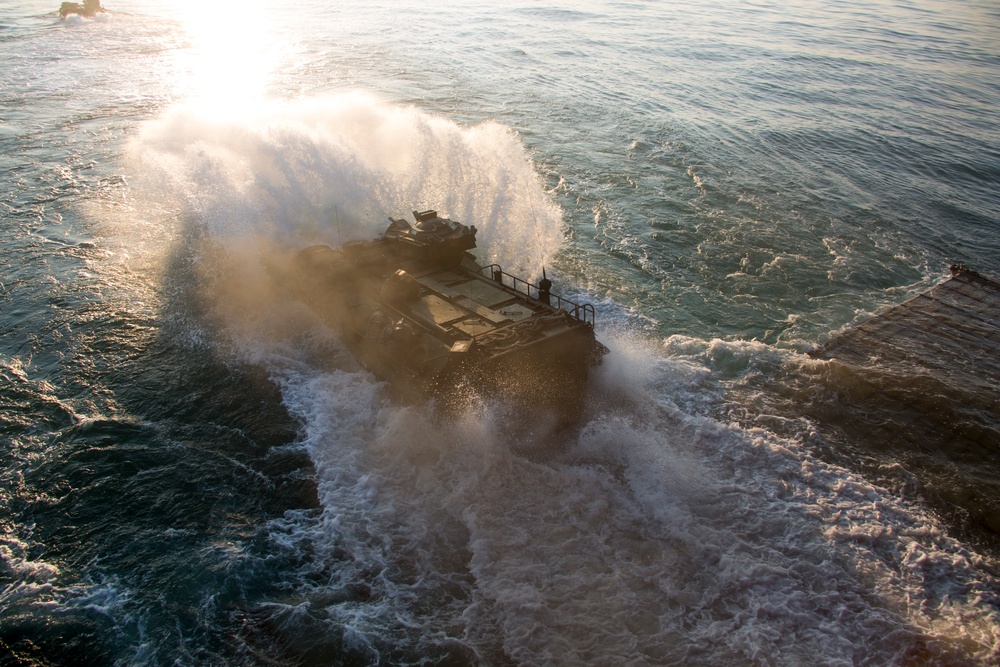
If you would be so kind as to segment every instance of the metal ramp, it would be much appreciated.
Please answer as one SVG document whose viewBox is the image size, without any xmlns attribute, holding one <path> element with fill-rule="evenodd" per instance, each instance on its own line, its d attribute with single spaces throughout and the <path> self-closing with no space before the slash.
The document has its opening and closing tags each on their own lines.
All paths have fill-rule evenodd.
<svg viewBox="0 0 1000 667">
<path fill-rule="evenodd" d="M 815 358 L 833 359 L 862 368 L 876 366 L 903 374 L 931 376 L 974 400 L 981 409 L 1000 411 L 1000 283 L 959 265 L 954 265 L 950 279 L 856 326 L 847 329 L 810 353 Z"/>
<path fill-rule="evenodd" d="M 824 433 L 833 434 L 847 466 L 857 466 L 881 482 L 894 485 L 900 480 L 925 499 L 957 530 L 1000 558 L 1000 283 L 957 264 L 951 278 L 912 298 L 834 336 L 827 343 L 809 352 L 812 357 L 829 361 L 832 366 L 814 376 L 830 390 L 829 401 L 805 410 Z"/>
</svg>

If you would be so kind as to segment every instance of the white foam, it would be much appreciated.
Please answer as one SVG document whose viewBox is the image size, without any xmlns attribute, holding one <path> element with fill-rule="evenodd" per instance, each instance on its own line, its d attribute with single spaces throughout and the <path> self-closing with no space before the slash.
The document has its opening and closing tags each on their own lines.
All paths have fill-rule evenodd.
<svg viewBox="0 0 1000 667">
<path fill-rule="evenodd" d="M 16 617 L 20 614 L 59 614 L 81 609 L 111 617 L 121 606 L 124 599 L 115 586 L 108 583 L 81 583 L 66 585 L 58 565 L 29 556 L 30 544 L 9 535 L 0 537 L 0 572 L 6 581 L 0 588 L 0 616 Z"/>
<path fill-rule="evenodd" d="M 53 600 L 58 592 L 58 581 L 59 569 L 56 565 L 30 557 L 28 544 L 11 535 L 0 536 L 0 574 L 4 583 L 0 586 L 0 616 L 14 613 L 18 609 L 26 607 L 45 608 L 53 605 Z"/>
<path fill-rule="evenodd" d="M 709 662 L 763 660 L 780 655 L 796 663 L 853 664 L 860 655 L 898 657 L 922 650 L 931 661 L 962 655 L 976 659 L 995 657 L 1000 628 L 996 605 L 997 585 L 979 556 L 945 535 L 932 516 L 849 472 L 814 459 L 803 448 L 764 430 L 743 430 L 688 413 L 656 398 L 664 393 L 711 397 L 704 373 L 693 370 L 694 360 L 650 357 L 647 375 L 629 374 L 629 387 L 601 386 L 597 391 L 632 392 L 632 407 L 596 408 L 576 447 L 563 458 L 541 466 L 503 453 L 485 459 L 473 445 L 467 452 L 452 448 L 430 470 L 441 469 L 444 476 L 417 488 L 456 488 L 442 503 L 469 531 L 470 566 L 477 577 L 472 599 L 487 601 L 504 629 L 505 651 L 517 660 L 534 664 L 547 661 L 661 663 L 701 656 Z M 434 474 L 410 462 L 393 470 L 404 479 Z M 645 403 L 634 399 L 637 390 L 649 393 Z"/>
<path fill-rule="evenodd" d="M 625 341 L 610 340 L 614 352 L 592 395 L 588 422 L 569 450 L 543 461 L 524 459 L 496 434 L 487 408 L 443 425 L 419 410 L 388 404 L 367 374 L 337 372 L 293 379 L 283 393 L 306 423 L 304 438 L 317 464 L 323 517 L 277 531 L 284 541 L 310 543 L 317 559 L 330 558 L 337 575 L 327 588 L 336 591 L 359 579 L 371 582 L 379 603 L 344 602 L 328 606 L 327 613 L 372 640 L 401 631 L 399 618 L 423 632 L 459 625 L 466 640 L 482 648 L 498 640 L 505 654 L 519 663 L 658 664 L 687 661 L 710 663 L 768 661 L 832 665 L 856 663 L 861 656 L 890 662 L 921 649 L 929 661 L 964 655 L 979 660 L 995 654 L 998 631 L 994 582 L 980 558 L 946 536 L 929 515 L 849 472 L 814 459 L 800 446 L 761 429 L 745 430 L 684 411 L 663 396 L 685 394 L 714 401 L 711 374 L 697 362 L 723 343 L 705 344 L 698 355 L 670 358 Z M 417 601 L 433 599 L 447 587 L 462 594 L 429 612 Z M 728 360 L 741 351 L 733 348 L 720 355 Z"/>
</svg>

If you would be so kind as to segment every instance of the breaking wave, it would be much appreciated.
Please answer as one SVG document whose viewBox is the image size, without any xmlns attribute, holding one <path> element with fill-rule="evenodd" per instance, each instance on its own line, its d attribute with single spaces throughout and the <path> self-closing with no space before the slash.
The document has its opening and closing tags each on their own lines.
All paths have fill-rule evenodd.
<svg viewBox="0 0 1000 667">
<path fill-rule="evenodd" d="M 465 127 L 410 107 L 390 105 L 361 92 L 298 102 L 272 102 L 238 118 L 213 116 L 195 107 L 179 108 L 146 127 L 131 149 L 136 184 L 147 201 L 158 201 L 164 209 L 194 219 L 221 243 L 238 243 L 244 239 L 301 246 L 319 242 L 337 245 L 351 240 L 370 239 L 384 231 L 387 216 L 400 217 L 415 209 L 431 208 L 478 228 L 481 259 L 500 262 L 520 272 L 538 272 L 561 246 L 561 211 L 545 193 L 526 150 L 512 130 L 494 122 Z"/>
</svg>

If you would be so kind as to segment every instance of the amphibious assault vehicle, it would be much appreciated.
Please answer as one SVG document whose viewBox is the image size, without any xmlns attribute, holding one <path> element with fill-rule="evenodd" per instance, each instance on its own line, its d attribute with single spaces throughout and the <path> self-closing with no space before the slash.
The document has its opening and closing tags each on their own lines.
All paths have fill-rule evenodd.
<svg viewBox="0 0 1000 667">
<path fill-rule="evenodd" d="M 341 331 L 344 341 L 361 362 L 406 400 L 434 397 L 440 407 L 460 407 L 474 398 L 503 398 L 526 418 L 545 412 L 564 423 L 578 416 L 589 372 L 609 350 L 595 338 L 593 305 L 573 302 L 551 292 L 552 283 L 544 276 L 536 285 L 505 272 L 499 265 L 480 266 L 469 251 L 476 246 L 476 228 L 438 216 L 436 211 L 413 212 L 415 223 L 389 218 L 390 226 L 378 240 L 348 243 L 337 249 L 322 244 L 301 250 L 294 260 L 295 281 L 303 298 Z"/>
<path fill-rule="evenodd" d="M 97 14 L 105 12 L 105 10 L 101 5 L 99 0 L 84 0 L 83 4 L 75 2 L 63 2 L 60 7 L 59 11 L 60 17 L 64 19 L 71 14 L 77 14 L 87 17 L 92 17 Z"/>
</svg>

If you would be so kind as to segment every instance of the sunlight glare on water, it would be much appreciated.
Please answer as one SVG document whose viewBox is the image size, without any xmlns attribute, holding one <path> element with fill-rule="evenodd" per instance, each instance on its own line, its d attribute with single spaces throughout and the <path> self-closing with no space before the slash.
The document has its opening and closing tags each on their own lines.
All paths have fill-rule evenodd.
<svg viewBox="0 0 1000 667">
<path fill-rule="evenodd" d="M 237 114 L 264 99 L 280 59 L 280 50 L 275 35 L 271 32 L 263 0 L 221 0 L 210 2 L 194 0 L 170 3 L 172 17 L 179 20 L 191 41 L 191 49 L 182 56 L 187 66 L 180 69 L 189 75 L 182 85 L 191 88 L 199 106 L 205 110 L 221 116 Z"/>
</svg>

